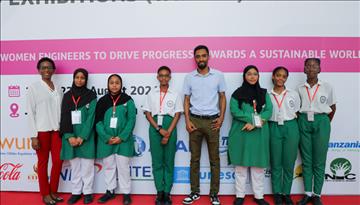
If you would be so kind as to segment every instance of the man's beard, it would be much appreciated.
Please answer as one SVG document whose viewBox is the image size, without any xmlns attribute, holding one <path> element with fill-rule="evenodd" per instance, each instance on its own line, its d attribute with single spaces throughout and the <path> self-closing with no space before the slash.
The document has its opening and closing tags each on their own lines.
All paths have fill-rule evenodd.
<svg viewBox="0 0 360 205">
<path fill-rule="evenodd" d="M 207 67 L 207 63 L 205 62 L 201 62 L 197 63 L 199 69 L 203 70 L 204 69 Z"/>
</svg>

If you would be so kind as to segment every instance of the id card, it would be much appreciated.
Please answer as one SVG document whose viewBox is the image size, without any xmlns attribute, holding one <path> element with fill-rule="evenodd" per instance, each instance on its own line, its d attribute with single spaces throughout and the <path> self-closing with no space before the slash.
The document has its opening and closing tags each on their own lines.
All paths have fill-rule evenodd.
<svg viewBox="0 0 360 205">
<path fill-rule="evenodd" d="M 110 122 L 110 128 L 117 128 L 117 122 L 118 118 L 116 117 L 111 117 Z"/>
<path fill-rule="evenodd" d="M 157 124 L 158 126 L 162 126 L 163 122 L 163 117 L 165 116 L 161 115 L 158 115 L 157 118 Z"/>
<path fill-rule="evenodd" d="M 77 124 L 81 124 L 81 111 L 75 110 L 76 111 L 71 111 L 71 117 L 72 123 L 73 125 Z"/>
<path fill-rule="evenodd" d="M 262 121 L 260 115 L 259 116 L 256 112 L 254 115 L 253 113 L 253 125 L 258 128 L 261 128 L 262 126 Z"/>
<path fill-rule="evenodd" d="M 277 116 L 278 125 L 284 125 L 284 116 L 280 113 L 278 113 Z"/>
<path fill-rule="evenodd" d="M 314 112 L 310 111 L 308 112 L 307 113 L 307 120 L 310 121 L 314 121 Z"/>
</svg>

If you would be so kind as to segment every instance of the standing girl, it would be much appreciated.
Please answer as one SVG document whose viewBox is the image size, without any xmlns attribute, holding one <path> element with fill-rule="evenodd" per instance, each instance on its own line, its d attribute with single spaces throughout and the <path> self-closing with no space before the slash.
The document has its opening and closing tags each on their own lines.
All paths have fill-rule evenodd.
<svg viewBox="0 0 360 205">
<path fill-rule="evenodd" d="M 300 110 L 300 99 L 298 93 L 285 87 L 285 83 L 289 74 L 288 70 L 284 67 L 278 67 L 273 70 L 272 79 L 274 86 L 271 91 L 270 96 L 273 106 L 273 110 L 272 115 L 269 121 L 270 137 L 270 156 L 272 175 L 272 190 L 274 194 L 274 201 L 275 205 L 282 205 L 283 201 L 287 205 L 292 205 L 293 203 L 290 197 L 291 188 L 293 179 L 293 175 L 294 165 L 297 157 L 299 141 L 300 139 L 296 113 Z"/>
<path fill-rule="evenodd" d="M 56 69 L 54 61 L 49 58 L 45 57 L 38 60 L 37 67 L 38 71 L 41 76 L 41 80 L 32 84 L 28 87 L 27 98 L 27 110 L 31 141 L 31 146 L 36 152 L 38 159 L 38 172 L 40 192 L 41 193 L 43 202 L 47 205 L 52 205 L 64 200 L 56 194 L 58 189 L 61 168 L 62 170 L 62 161 L 60 160 L 61 140 L 59 132 L 60 124 L 60 117 L 62 93 L 61 89 L 55 85 L 51 78 Z M 48 168 L 49 154 L 51 151 L 52 165 L 50 179 L 50 184 L 48 178 Z"/>
<path fill-rule="evenodd" d="M 259 82 L 259 73 L 257 67 L 250 65 L 244 69 L 243 76 L 243 84 L 232 95 L 230 103 L 230 110 L 233 118 L 231 128 L 229 133 L 228 152 L 229 163 L 235 165 L 235 179 L 236 199 L 234 202 L 235 205 L 241 205 L 244 203 L 246 182 L 248 170 L 250 167 L 251 175 L 251 179 L 253 190 L 255 197 L 254 201 L 260 205 L 265 205 L 269 204 L 264 199 L 263 195 L 264 183 L 264 168 L 269 167 L 269 129 L 267 121 L 272 116 L 272 104 L 270 98 L 265 89 L 261 88 Z"/>
<path fill-rule="evenodd" d="M 296 204 L 304 205 L 311 201 L 315 205 L 322 205 L 320 197 L 322 188 L 324 181 L 326 159 L 331 128 L 330 123 L 336 111 L 336 99 L 334 91 L 331 85 L 318 79 L 318 75 L 321 71 L 320 64 L 320 59 L 316 58 L 309 58 L 305 60 L 304 73 L 306 74 L 307 78 L 306 82 L 298 87 L 298 92 L 302 102 L 298 123 L 300 132 L 300 151 L 302 159 L 305 196 Z"/>
<path fill-rule="evenodd" d="M 68 204 L 74 204 L 81 198 L 81 194 L 84 193 L 84 204 L 92 203 L 93 199 L 92 195 L 93 191 L 94 171 L 95 148 L 94 131 L 93 126 L 95 117 L 96 97 L 96 93 L 87 88 L 88 77 L 88 73 L 85 69 L 79 68 L 73 73 L 73 81 L 71 89 L 65 93 L 62 103 L 61 116 L 60 130 L 62 134 L 62 142 L 63 146 L 61 152 L 61 159 L 70 161 L 72 172 L 71 183 L 72 181 L 72 196 L 68 199 Z"/>
<path fill-rule="evenodd" d="M 133 99 L 122 91 L 122 80 L 120 76 L 116 74 L 111 74 L 108 79 L 108 94 L 99 99 L 96 110 L 96 130 L 98 134 L 97 151 L 97 158 L 102 158 L 105 171 L 105 182 L 107 189 L 106 193 L 97 201 L 100 203 L 104 203 L 115 197 L 115 189 L 117 186 L 117 179 L 121 194 L 124 193 L 123 202 L 126 205 L 131 203 L 130 193 L 131 191 L 131 184 L 129 164 L 131 158 L 134 154 L 134 141 L 132 132 L 135 125 L 136 117 L 136 108 Z"/>
</svg>

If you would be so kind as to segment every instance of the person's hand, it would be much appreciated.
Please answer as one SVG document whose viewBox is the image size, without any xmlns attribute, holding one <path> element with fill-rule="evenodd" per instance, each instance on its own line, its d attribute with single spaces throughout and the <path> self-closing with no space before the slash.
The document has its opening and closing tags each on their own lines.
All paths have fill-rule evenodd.
<svg viewBox="0 0 360 205">
<path fill-rule="evenodd" d="M 246 123 L 244 127 L 243 126 L 242 130 L 249 131 L 253 130 L 255 127 L 255 126 L 250 123 Z"/>
<path fill-rule="evenodd" d="M 161 128 L 159 131 L 160 134 L 164 137 L 165 137 L 169 138 L 170 136 L 170 132 L 169 132 L 166 130 Z"/>
<path fill-rule="evenodd" d="M 78 146 L 81 146 L 84 140 L 80 137 L 77 137 L 76 139 Z"/>
<path fill-rule="evenodd" d="M 211 126 L 212 130 L 219 130 L 221 128 L 223 121 L 223 119 L 219 117 L 220 118 L 216 118 L 216 119 L 212 121 L 212 125 Z"/>
<path fill-rule="evenodd" d="M 115 138 L 113 135 L 109 140 L 108 143 L 110 145 L 114 144 Z"/>
<path fill-rule="evenodd" d="M 168 143 L 169 137 L 163 137 L 161 141 L 161 144 L 166 145 Z"/>
<path fill-rule="evenodd" d="M 69 137 L 71 138 L 68 138 L 68 140 L 71 146 L 73 147 L 78 146 L 77 138 L 73 137 Z"/>
<path fill-rule="evenodd" d="M 114 136 L 113 143 L 114 144 L 120 144 L 122 141 L 120 137 L 116 136 L 115 138 Z"/>
<path fill-rule="evenodd" d="M 41 149 L 40 148 L 40 143 L 38 138 L 36 136 L 35 138 L 31 138 L 31 143 L 32 149 L 37 150 Z"/>
<path fill-rule="evenodd" d="M 189 120 L 190 121 L 186 122 L 186 130 L 190 133 L 191 133 L 197 129 L 191 121 Z"/>
</svg>

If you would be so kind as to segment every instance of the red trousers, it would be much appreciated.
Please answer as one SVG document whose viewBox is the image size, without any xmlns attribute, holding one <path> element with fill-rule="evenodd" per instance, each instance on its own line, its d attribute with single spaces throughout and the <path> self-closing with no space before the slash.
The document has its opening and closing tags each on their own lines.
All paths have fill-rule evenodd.
<svg viewBox="0 0 360 205">
<path fill-rule="evenodd" d="M 60 178 L 60 174 L 62 169 L 62 160 L 60 160 L 60 156 L 61 146 L 62 142 L 58 131 L 51 131 L 47 132 L 38 132 L 38 138 L 40 145 L 40 149 L 36 151 L 38 159 L 38 173 L 40 192 L 43 197 L 52 193 L 57 193 Z M 48 169 L 49 153 L 51 152 L 52 168 L 51 166 L 50 184 L 48 178 Z"/>
</svg>

